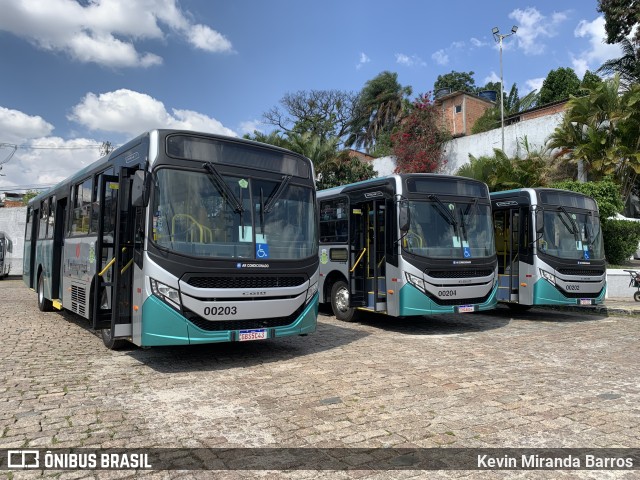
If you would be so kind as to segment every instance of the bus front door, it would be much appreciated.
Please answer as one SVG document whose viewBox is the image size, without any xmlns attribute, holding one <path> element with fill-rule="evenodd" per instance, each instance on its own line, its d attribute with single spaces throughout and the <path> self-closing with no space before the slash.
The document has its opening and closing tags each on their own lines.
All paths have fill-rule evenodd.
<svg viewBox="0 0 640 480">
<path fill-rule="evenodd" d="M 109 329 L 111 339 L 132 337 L 132 320 L 131 315 L 132 303 L 133 225 L 133 210 L 131 204 L 131 177 L 127 168 L 122 168 L 119 176 L 102 175 L 100 185 L 100 198 L 101 214 L 99 220 L 96 250 L 96 274 L 93 292 L 93 328 L 102 330 Z"/>
<path fill-rule="evenodd" d="M 386 312 L 386 286 L 385 267 L 386 263 L 385 252 L 385 234 L 386 206 L 384 200 L 378 200 L 357 204 L 351 206 L 351 244 L 349 277 L 350 285 L 350 307 L 362 307 L 377 312 Z"/>
<path fill-rule="evenodd" d="M 498 301 L 518 303 L 519 299 L 519 290 L 520 282 L 519 278 L 520 244 L 520 225 L 521 213 L 519 207 L 502 209 L 493 213 L 494 221 L 496 244 L 496 249 L 498 257 L 499 288 L 498 293 Z"/>
</svg>

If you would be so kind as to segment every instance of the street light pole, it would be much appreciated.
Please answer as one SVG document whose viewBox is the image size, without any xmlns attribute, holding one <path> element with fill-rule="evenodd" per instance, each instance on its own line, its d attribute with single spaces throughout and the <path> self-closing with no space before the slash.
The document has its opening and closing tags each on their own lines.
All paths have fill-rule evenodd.
<svg viewBox="0 0 640 480">
<path fill-rule="evenodd" d="M 501 117 L 501 135 L 502 139 L 501 146 L 502 151 L 504 152 L 504 104 L 504 96 L 503 73 L 503 68 L 502 51 L 503 39 L 512 35 L 517 32 L 518 27 L 514 25 L 511 30 L 511 33 L 505 34 L 500 34 L 498 27 L 494 27 L 492 30 L 493 35 L 496 42 L 499 42 L 500 62 L 500 82 L 501 88 L 500 95 Z"/>
</svg>

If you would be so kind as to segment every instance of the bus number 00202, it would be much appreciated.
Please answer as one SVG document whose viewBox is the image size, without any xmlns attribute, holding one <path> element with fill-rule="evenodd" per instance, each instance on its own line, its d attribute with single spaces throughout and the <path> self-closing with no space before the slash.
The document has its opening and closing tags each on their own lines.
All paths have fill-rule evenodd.
<svg viewBox="0 0 640 480">
<path fill-rule="evenodd" d="M 237 315 L 237 307 L 233 306 L 217 307 L 205 307 L 203 312 L 205 316 L 220 316 Z"/>
</svg>

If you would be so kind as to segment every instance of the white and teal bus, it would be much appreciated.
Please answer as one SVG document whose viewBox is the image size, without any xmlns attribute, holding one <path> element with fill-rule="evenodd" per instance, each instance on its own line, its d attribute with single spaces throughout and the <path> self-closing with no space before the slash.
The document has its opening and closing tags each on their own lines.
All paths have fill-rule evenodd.
<svg viewBox="0 0 640 480">
<path fill-rule="evenodd" d="M 320 227 L 320 273 L 319 290 L 321 303 L 331 303 L 333 312 L 338 319 L 351 322 L 362 311 L 377 312 L 395 317 L 427 315 L 442 313 L 460 313 L 487 310 L 495 307 L 497 291 L 497 263 L 491 218 L 491 206 L 487 184 L 467 178 L 432 174 L 406 174 L 378 178 L 318 192 Z"/>
<path fill-rule="evenodd" d="M 11 270 L 11 265 L 10 260 L 8 257 L 8 253 L 12 253 L 13 243 L 5 232 L 0 232 L 0 279 L 2 279 L 9 275 Z"/>
<path fill-rule="evenodd" d="M 515 309 L 527 309 L 535 305 L 590 305 L 603 303 L 606 289 L 606 268 L 602 235 L 597 204 L 593 198 L 575 192 L 545 188 L 525 188 L 491 193 L 499 273 L 499 287 L 498 300 Z"/>
<path fill-rule="evenodd" d="M 28 208 L 24 258 L 24 282 L 36 291 L 40 310 L 67 309 L 89 319 L 93 329 L 101 330 L 104 344 L 115 349 L 128 341 L 140 346 L 176 345 L 256 340 L 307 334 L 316 330 L 318 303 L 318 246 L 316 200 L 313 166 L 309 160 L 290 151 L 241 139 L 187 131 L 155 130 L 139 136 L 30 201 Z"/>
</svg>

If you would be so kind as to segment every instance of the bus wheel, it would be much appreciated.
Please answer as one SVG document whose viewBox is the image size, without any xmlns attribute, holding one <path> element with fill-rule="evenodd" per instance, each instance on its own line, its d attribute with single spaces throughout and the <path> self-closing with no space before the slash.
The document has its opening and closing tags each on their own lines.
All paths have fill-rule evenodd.
<svg viewBox="0 0 640 480">
<path fill-rule="evenodd" d="M 349 306 L 349 291 L 346 282 L 339 280 L 333 284 L 331 291 L 331 304 L 334 315 L 339 320 L 350 322 L 356 320 L 357 314 L 356 310 Z"/>
<path fill-rule="evenodd" d="M 38 307 L 40 311 L 47 312 L 52 310 L 52 302 L 44 297 L 44 275 L 41 273 L 38 278 L 37 289 Z"/>
<path fill-rule="evenodd" d="M 128 341 L 121 339 L 114 339 L 111 333 L 111 329 L 102 329 L 101 334 L 103 342 L 106 347 L 111 350 L 118 350 L 123 348 L 127 345 Z"/>
<path fill-rule="evenodd" d="M 636 291 L 634 294 L 634 300 L 638 302 L 640 302 L 640 291 Z"/>
</svg>

